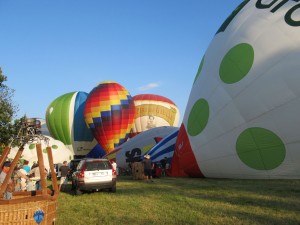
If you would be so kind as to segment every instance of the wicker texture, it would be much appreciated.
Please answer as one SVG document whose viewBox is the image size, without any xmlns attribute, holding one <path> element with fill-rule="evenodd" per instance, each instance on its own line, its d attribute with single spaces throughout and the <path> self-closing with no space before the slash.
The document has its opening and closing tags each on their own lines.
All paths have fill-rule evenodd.
<svg viewBox="0 0 300 225">
<path fill-rule="evenodd" d="M 39 224 L 35 221 L 34 217 L 34 213 L 38 210 L 42 210 L 44 213 L 45 211 L 44 217 L 40 224 L 41 225 L 54 225 L 55 223 L 57 203 L 57 200 L 45 200 L 43 201 L 32 201 L 24 203 L 14 204 L 0 204 L 0 225 L 34 225 Z"/>
</svg>

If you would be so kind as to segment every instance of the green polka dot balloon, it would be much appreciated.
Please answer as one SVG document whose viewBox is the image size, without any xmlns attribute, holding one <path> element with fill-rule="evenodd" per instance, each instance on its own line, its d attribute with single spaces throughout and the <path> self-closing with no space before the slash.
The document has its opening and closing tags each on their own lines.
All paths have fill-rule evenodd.
<svg viewBox="0 0 300 225">
<path fill-rule="evenodd" d="M 47 147 L 51 147 L 52 151 L 52 155 L 54 163 L 63 163 L 64 160 L 69 161 L 70 158 L 74 158 L 74 154 L 69 148 L 68 149 L 64 143 L 49 136 L 45 136 L 50 140 L 48 142 L 42 141 L 41 142 L 41 146 L 42 154 L 45 166 L 49 171 L 49 163 Z M 33 163 L 38 161 L 38 159 L 36 147 L 36 143 L 28 143 L 30 144 L 25 144 L 24 149 L 22 153 L 22 159 L 26 160 L 30 161 L 29 162 L 30 167 Z M 9 158 L 14 158 L 19 149 L 18 147 L 13 147 L 10 152 Z"/>
<path fill-rule="evenodd" d="M 220 27 L 200 62 L 198 71 L 195 76 L 187 106 L 177 140 L 174 154 L 171 175 L 187 175 L 195 177 L 258 179 L 300 179 L 300 119 L 299 115 L 300 109 L 300 19 L 299 14 L 300 2 L 294 1 L 255 1 L 245 0 L 239 5 Z"/>
</svg>

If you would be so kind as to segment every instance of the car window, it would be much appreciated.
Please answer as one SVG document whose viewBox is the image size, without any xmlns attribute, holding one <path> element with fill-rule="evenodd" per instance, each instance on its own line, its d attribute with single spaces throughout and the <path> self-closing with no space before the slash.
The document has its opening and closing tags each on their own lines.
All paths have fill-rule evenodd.
<svg viewBox="0 0 300 225">
<path fill-rule="evenodd" d="M 86 163 L 86 171 L 101 170 L 108 170 L 112 168 L 110 163 L 107 161 L 91 161 Z"/>
</svg>

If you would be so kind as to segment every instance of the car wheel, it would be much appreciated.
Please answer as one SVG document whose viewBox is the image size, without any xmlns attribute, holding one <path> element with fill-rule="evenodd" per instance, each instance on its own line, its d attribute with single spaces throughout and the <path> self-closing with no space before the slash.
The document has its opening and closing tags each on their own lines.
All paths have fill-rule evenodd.
<svg viewBox="0 0 300 225">
<path fill-rule="evenodd" d="M 71 190 L 75 190 L 76 186 L 73 180 L 72 181 Z"/>
<path fill-rule="evenodd" d="M 116 192 L 116 185 L 112 186 L 112 188 L 110 188 L 110 191 L 114 193 Z"/>
<path fill-rule="evenodd" d="M 75 193 L 77 196 L 82 194 L 82 191 L 78 188 L 76 188 L 75 191 Z"/>
</svg>

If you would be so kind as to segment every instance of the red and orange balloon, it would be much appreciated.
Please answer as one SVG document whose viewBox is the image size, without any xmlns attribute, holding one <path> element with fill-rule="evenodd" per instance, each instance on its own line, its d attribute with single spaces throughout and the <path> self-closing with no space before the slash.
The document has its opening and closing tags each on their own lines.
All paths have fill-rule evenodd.
<svg viewBox="0 0 300 225">
<path fill-rule="evenodd" d="M 112 81 L 106 81 L 102 82 L 91 91 L 86 101 L 84 113 L 85 120 L 87 125 L 91 130 L 94 136 L 103 149 L 108 153 L 112 151 L 116 147 L 125 142 L 128 136 L 133 125 L 134 120 L 135 116 L 135 106 L 131 95 L 124 87 L 117 83 Z"/>
</svg>

